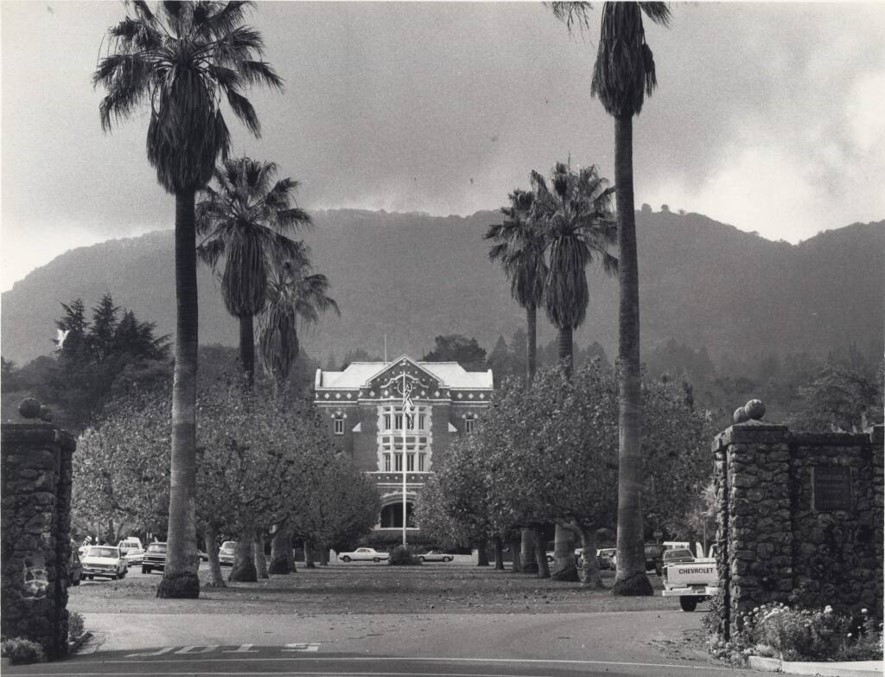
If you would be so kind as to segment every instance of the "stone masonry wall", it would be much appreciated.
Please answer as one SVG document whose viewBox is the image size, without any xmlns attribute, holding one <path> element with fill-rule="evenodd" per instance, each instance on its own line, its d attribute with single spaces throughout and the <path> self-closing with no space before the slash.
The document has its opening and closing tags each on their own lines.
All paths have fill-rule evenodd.
<svg viewBox="0 0 885 677">
<path fill-rule="evenodd" d="M 720 616 L 720 632 L 726 637 L 741 624 L 741 615 L 764 603 L 797 601 L 818 606 L 829 604 L 836 610 L 855 611 L 866 608 L 882 617 L 882 577 L 883 446 L 881 425 L 865 435 L 839 434 L 817 435 L 790 432 L 787 427 L 753 420 L 734 425 L 718 436 L 713 445 L 718 512 L 718 568 L 723 601 Z"/>
<path fill-rule="evenodd" d="M 68 597 L 68 564 L 71 555 L 70 512 L 72 467 L 71 461 L 76 442 L 71 436 L 46 423 L 2 424 L 2 512 L 0 518 L 2 538 L 2 634 L 6 637 L 23 637 L 41 644 L 48 657 L 56 658 L 67 654 L 68 614 L 66 608 Z"/>
</svg>

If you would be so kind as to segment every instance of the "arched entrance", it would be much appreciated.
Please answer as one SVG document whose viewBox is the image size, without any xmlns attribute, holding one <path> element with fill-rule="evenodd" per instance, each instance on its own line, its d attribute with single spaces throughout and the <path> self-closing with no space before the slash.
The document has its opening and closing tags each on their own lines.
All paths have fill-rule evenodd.
<svg viewBox="0 0 885 677">
<path fill-rule="evenodd" d="M 392 528 L 403 528 L 403 506 L 401 501 L 383 506 L 380 517 L 380 527 L 385 529 Z M 414 512 L 414 504 L 407 501 L 406 505 L 407 523 L 407 528 L 415 528 L 413 510 Z"/>
</svg>

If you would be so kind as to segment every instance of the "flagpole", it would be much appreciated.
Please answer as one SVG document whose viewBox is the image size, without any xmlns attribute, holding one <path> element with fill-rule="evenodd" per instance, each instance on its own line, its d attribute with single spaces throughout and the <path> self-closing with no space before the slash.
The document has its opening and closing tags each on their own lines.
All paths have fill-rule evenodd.
<svg viewBox="0 0 885 677">
<path fill-rule="evenodd" d="M 407 534 L 406 530 L 407 524 L 407 467 L 406 444 L 406 430 L 407 426 L 406 411 L 406 389 L 405 370 L 403 370 L 402 377 L 402 441 L 403 445 L 402 454 L 402 476 L 403 480 L 402 489 L 403 496 L 402 503 L 403 523 L 402 544 L 405 549 L 407 543 Z"/>
</svg>

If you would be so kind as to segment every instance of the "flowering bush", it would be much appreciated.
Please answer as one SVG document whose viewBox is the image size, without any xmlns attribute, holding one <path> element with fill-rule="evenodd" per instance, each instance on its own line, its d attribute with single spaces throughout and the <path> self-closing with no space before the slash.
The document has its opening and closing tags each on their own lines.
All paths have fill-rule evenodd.
<svg viewBox="0 0 885 677">
<path fill-rule="evenodd" d="M 731 640 L 727 642 L 713 634 L 708 644 L 708 650 L 719 658 L 738 662 L 750 654 L 779 657 L 787 661 L 806 660 L 882 660 L 882 626 L 865 608 L 857 618 L 835 613 L 829 605 L 820 610 L 790 608 L 782 603 L 771 603 L 741 614 L 737 628 L 733 628 Z"/>
</svg>

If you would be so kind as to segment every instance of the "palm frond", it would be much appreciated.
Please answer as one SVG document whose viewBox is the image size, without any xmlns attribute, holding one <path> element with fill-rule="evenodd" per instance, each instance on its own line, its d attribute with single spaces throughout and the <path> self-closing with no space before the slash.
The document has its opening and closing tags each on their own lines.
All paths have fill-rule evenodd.
<svg viewBox="0 0 885 677">
<path fill-rule="evenodd" d="M 590 26 L 590 13 L 593 5 L 589 2 L 550 2 L 544 4 L 551 9 L 554 17 L 566 24 L 567 29 L 571 34 L 573 27 L 577 26 L 581 33 L 589 30 Z"/>
<path fill-rule="evenodd" d="M 226 93 L 227 101 L 234 113 L 243 123 L 256 137 L 260 137 L 261 131 L 260 122 L 254 109 L 250 101 L 232 88 L 227 88 Z"/>
<path fill-rule="evenodd" d="M 279 90 L 282 90 L 284 86 L 284 81 L 270 64 L 263 61 L 245 60 L 240 63 L 240 71 L 245 79 L 251 84 L 264 84 Z"/>
</svg>

